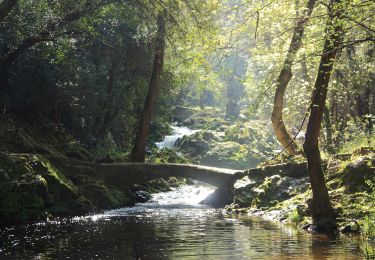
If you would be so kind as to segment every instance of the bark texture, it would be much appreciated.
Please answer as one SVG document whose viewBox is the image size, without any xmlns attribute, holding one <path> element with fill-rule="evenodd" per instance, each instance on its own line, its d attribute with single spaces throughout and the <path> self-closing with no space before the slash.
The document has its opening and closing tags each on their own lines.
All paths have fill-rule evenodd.
<svg viewBox="0 0 375 260">
<path fill-rule="evenodd" d="M 158 98 L 160 90 L 160 79 L 163 67 L 164 60 L 165 38 L 166 31 L 165 30 L 165 23 L 163 15 L 159 15 L 158 20 L 158 29 L 155 50 L 153 69 L 149 85 L 148 93 L 145 101 L 135 142 L 132 152 L 131 159 L 134 162 L 145 162 L 145 152 L 146 144 L 149 134 L 150 124 L 154 114 L 156 106 L 156 102 Z"/>
<path fill-rule="evenodd" d="M 284 104 L 284 97 L 286 89 L 292 77 L 292 71 L 291 69 L 297 53 L 300 48 L 302 43 L 302 39 L 306 24 L 312 12 L 315 5 L 316 0 L 309 0 L 303 14 L 297 21 L 292 38 L 282 69 L 277 79 L 277 83 L 275 95 L 274 99 L 274 103 L 272 115 L 272 122 L 275 133 L 277 138 L 283 147 L 286 147 L 287 152 L 292 155 L 296 154 L 298 149 L 297 145 L 293 142 L 291 137 L 284 124 L 282 112 Z"/>
<path fill-rule="evenodd" d="M 336 228 L 336 216 L 331 204 L 323 172 L 320 152 L 318 142 L 325 105 L 329 82 L 336 56 L 342 37 L 342 28 L 340 24 L 340 18 L 343 11 L 343 7 L 340 0 L 331 0 L 329 8 L 329 20 L 326 27 L 327 31 L 325 39 L 323 51 L 320 62 L 317 76 L 314 87 L 314 92 L 312 98 L 311 109 L 306 131 L 305 140 L 303 147 L 307 158 L 309 174 L 313 197 L 309 204 L 315 230 L 319 232 L 326 232 Z"/>
</svg>

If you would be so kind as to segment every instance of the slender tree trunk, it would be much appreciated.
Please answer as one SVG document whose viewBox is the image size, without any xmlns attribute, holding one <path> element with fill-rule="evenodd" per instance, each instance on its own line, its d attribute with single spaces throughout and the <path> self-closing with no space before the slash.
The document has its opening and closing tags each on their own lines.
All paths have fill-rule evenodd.
<svg viewBox="0 0 375 260">
<path fill-rule="evenodd" d="M 108 72 L 108 80 L 107 85 L 105 102 L 103 104 L 100 112 L 97 117 L 95 121 L 94 128 L 95 133 L 96 131 L 96 146 L 104 137 L 107 129 L 112 117 L 111 116 L 113 108 L 113 100 L 114 96 L 113 92 L 114 78 L 114 73 L 116 65 L 116 58 L 115 56 L 112 60 L 111 65 Z"/>
<path fill-rule="evenodd" d="M 327 24 L 327 31 L 323 51 L 320 62 L 317 77 L 315 83 L 311 106 L 311 110 L 309 118 L 303 147 L 307 158 L 309 174 L 313 197 L 309 204 L 315 229 L 319 232 L 325 232 L 336 228 L 336 222 L 335 213 L 331 205 L 322 167 L 321 157 L 318 142 L 327 93 L 329 81 L 342 36 L 342 28 L 339 20 L 342 14 L 344 7 L 340 6 L 342 0 L 331 0 L 329 8 L 329 20 Z"/>
<path fill-rule="evenodd" d="M 284 95 L 289 82 L 292 77 L 292 71 L 291 69 L 296 56 L 297 52 L 300 48 L 302 43 L 302 39 L 305 27 L 312 12 L 315 5 L 316 0 L 309 0 L 307 4 L 306 8 L 302 16 L 298 20 L 296 25 L 294 31 L 287 55 L 284 62 L 283 67 L 277 79 L 277 85 L 274 99 L 274 103 L 272 115 L 272 122 L 276 136 L 282 146 L 286 147 L 287 152 L 292 155 L 296 154 L 298 149 L 296 143 L 292 142 L 292 139 L 284 124 L 282 112 L 284 104 Z"/>
<path fill-rule="evenodd" d="M 159 14 L 158 21 L 158 28 L 155 51 L 153 69 L 149 85 L 148 93 L 145 102 L 143 110 L 140 121 L 139 127 L 136 138 L 131 157 L 132 162 L 145 162 L 145 153 L 146 143 L 149 135 L 150 123 L 154 114 L 156 106 L 156 102 L 158 98 L 160 90 L 160 79 L 163 67 L 164 58 L 165 40 L 165 21 L 163 16 Z"/>
</svg>

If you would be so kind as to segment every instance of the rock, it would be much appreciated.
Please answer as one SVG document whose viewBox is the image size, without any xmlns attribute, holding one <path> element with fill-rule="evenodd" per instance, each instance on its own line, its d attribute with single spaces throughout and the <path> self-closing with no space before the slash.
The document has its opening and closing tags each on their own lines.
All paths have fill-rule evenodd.
<svg viewBox="0 0 375 260">
<path fill-rule="evenodd" d="M 161 150 L 157 150 L 155 153 L 154 151 L 148 160 L 148 161 L 158 163 L 189 163 L 189 160 L 184 157 L 173 149 L 164 148 Z"/>
<path fill-rule="evenodd" d="M 279 174 L 267 176 L 270 173 L 262 173 L 263 169 L 258 169 L 257 174 L 255 170 L 234 183 L 234 203 L 237 203 L 241 207 L 248 207 L 252 206 L 261 207 L 270 207 L 293 196 L 296 193 L 304 192 L 308 187 L 308 178 L 302 178 L 299 179 L 281 175 Z M 272 171 L 272 173 L 277 172 L 279 168 L 278 167 Z"/>
<path fill-rule="evenodd" d="M 230 141 L 225 141 L 220 133 L 212 130 L 203 130 L 205 131 L 200 131 L 192 135 L 183 137 L 176 142 L 176 150 L 192 160 L 192 162 L 204 165 L 227 168 L 240 169 L 248 168 L 259 163 L 259 158 L 253 154 L 250 154 L 247 147 L 238 143 Z"/>
<path fill-rule="evenodd" d="M 235 211 L 235 210 L 240 208 L 239 204 L 232 203 L 227 205 L 224 207 L 225 212 L 226 211 L 227 212 L 231 212 Z"/>
<path fill-rule="evenodd" d="M 350 222 L 344 225 L 340 228 L 340 232 L 345 233 L 343 234 L 353 233 L 357 234 L 360 233 L 360 225 L 355 221 L 351 221 L 353 222 Z"/>
<path fill-rule="evenodd" d="M 372 191 L 373 187 L 369 185 L 367 181 L 371 180 L 375 181 L 375 169 L 370 160 L 362 157 L 360 159 L 354 162 L 347 165 L 342 172 L 343 176 L 342 179 L 342 183 L 345 187 L 347 192 Z"/>
<path fill-rule="evenodd" d="M 375 148 L 373 147 L 361 147 L 359 148 L 354 151 L 353 150 L 353 155 L 358 155 L 356 156 L 361 155 L 359 156 L 367 155 L 373 153 L 375 153 Z"/>
<path fill-rule="evenodd" d="M 198 108 L 194 108 L 181 106 L 176 106 L 173 110 L 173 114 L 172 112 L 173 117 L 173 121 L 177 122 L 181 122 L 189 118 L 190 116 L 199 112 L 199 110 Z"/>
<path fill-rule="evenodd" d="M 226 219 L 222 220 L 218 220 L 213 223 L 215 224 L 213 225 L 222 227 L 229 226 L 233 226 L 234 224 L 234 220 Z"/>
<path fill-rule="evenodd" d="M 289 177 L 294 178 L 301 178 L 306 177 L 308 176 L 307 165 L 305 161 L 304 162 L 300 162 L 298 163 L 294 162 L 290 163 L 284 163 L 272 165 L 268 165 L 260 168 L 250 169 L 245 172 L 245 173 L 253 178 L 263 178 L 268 176 L 277 175 Z"/>
<path fill-rule="evenodd" d="M 145 191 L 136 191 L 135 194 L 137 203 L 138 202 L 139 202 L 143 203 L 151 199 L 152 197 L 153 196 L 149 193 Z"/>
<path fill-rule="evenodd" d="M 201 200 L 200 204 L 203 204 L 218 208 L 224 207 L 226 205 L 232 202 L 230 197 L 223 191 L 219 189 L 217 189 L 206 198 L 202 201 Z"/>
<path fill-rule="evenodd" d="M 84 214 L 95 208 L 111 208 L 130 204 L 130 199 L 113 187 L 109 187 L 99 180 L 93 178 L 86 175 L 81 175 L 77 172 L 71 175 L 72 180 L 65 176 L 62 171 L 51 164 L 51 162 L 44 157 L 39 155 L 25 154 L 9 154 L 0 152 L 0 223 L 14 224 L 46 219 L 48 215 L 55 216 L 67 216 Z M 69 171 L 65 169 L 64 172 Z"/>
</svg>

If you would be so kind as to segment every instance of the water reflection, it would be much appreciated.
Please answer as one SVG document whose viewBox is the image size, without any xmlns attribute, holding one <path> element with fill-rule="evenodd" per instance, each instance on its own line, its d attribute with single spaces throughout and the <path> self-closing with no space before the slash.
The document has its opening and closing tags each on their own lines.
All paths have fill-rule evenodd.
<svg viewBox="0 0 375 260">
<path fill-rule="evenodd" d="M 197 202 L 191 203 L 179 197 L 182 192 L 185 196 L 199 193 L 204 191 L 197 192 L 196 188 L 186 187 L 171 193 L 159 194 L 151 202 L 131 208 L 115 210 L 84 217 L 2 229 L 0 233 L 0 258 L 37 259 L 359 259 L 356 241 L 347 239 L 338 239 L 332 240 L 319 236 L 315 236 L 275 223 L 252 217 L 242 216 L 226 216 L 219 210 L 205 207 Z"/>
</svg>

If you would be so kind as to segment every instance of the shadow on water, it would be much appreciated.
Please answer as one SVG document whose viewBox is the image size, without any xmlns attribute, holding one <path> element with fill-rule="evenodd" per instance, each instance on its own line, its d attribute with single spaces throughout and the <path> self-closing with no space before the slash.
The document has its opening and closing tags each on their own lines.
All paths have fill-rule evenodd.
<svg viewBox="0 0 375 260">
<path fill-rule="evenodd" d="M 198 204 L 199 200 L 194 201 L 190 197 L 195 194 L 207 195 L 208 191 L 203 188 L 195 187 L 186 187 L 172 192 L 155 195 L 153 200 L 144 204 L 140 204 L 135 207 L 119 209 L 88 216 L 14 227 L 5 228 L 0 230 L 0 258 L 37 259 L 212 259 L 359 259 L 357 242 L 353 239 L 331 239 L 327 237 L 313 235 L 269 221 L 254 217 L 244 216 L 228 216 L 224 214 L 220 210 L 211 208 Z M 181 198 L 182 195 L 189 199 Z"/>
</svg>

